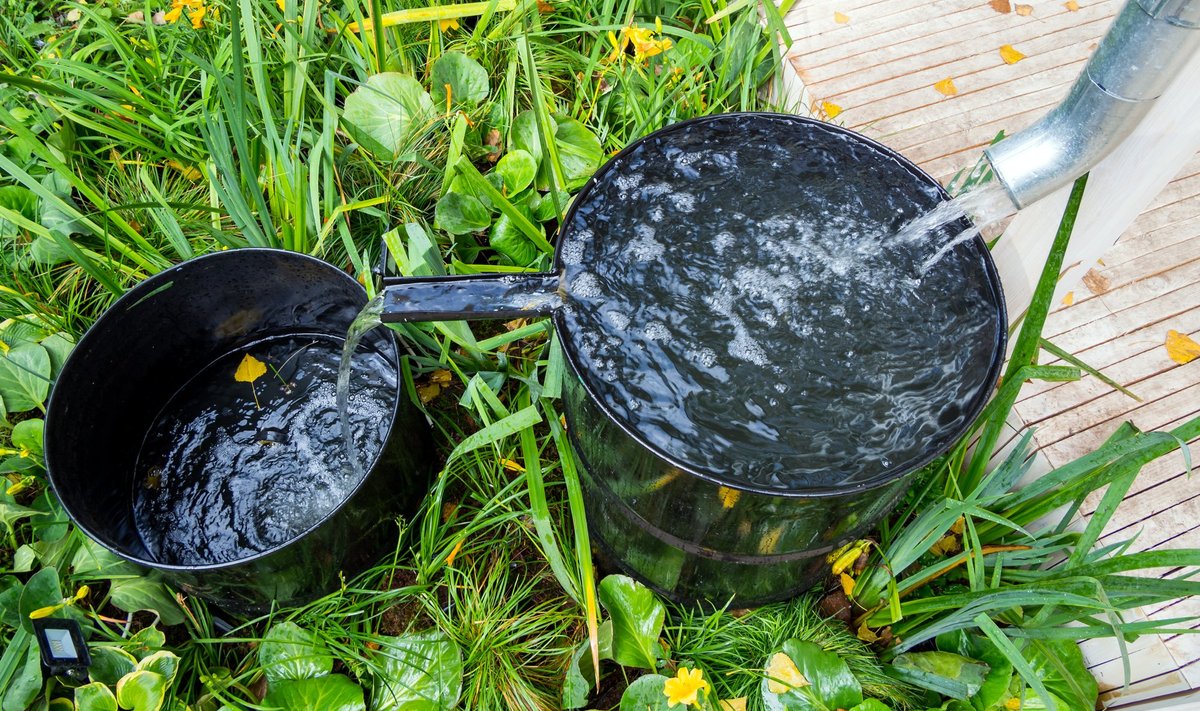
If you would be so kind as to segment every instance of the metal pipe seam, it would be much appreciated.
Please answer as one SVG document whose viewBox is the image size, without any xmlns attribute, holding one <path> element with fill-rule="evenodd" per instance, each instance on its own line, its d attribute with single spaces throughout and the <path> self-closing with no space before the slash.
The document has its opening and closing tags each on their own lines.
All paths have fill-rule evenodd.
<svg viewBox="0 0 1200 711">
<path fill-rule="evenodd" d="M 1200 0 L 1128 0 L 1064 100 L 1035 124 L 984 151 L 998 181 L 1004 186 L 1015 207 L 1021 209 L 1051 193 L 1087 172 L 1130 134 L 1200 45 Z"/>
</svg>

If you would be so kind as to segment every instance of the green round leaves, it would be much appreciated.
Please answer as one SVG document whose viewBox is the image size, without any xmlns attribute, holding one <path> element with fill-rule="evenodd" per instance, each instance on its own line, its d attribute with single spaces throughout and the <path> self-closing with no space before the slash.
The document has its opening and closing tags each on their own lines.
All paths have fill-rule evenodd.
<svg viewBox="0 0 1200 711">
<path fill-rule="evenodd" d="M 366 707 L 362 688 L 347 676 L 339 674 L 332 674 L 313 678 L 280 681 L 272 684 L 262 702 L 265 707 L 272 707 L 290 711 L 304 709 L 320 709 L 324 711 L 365 711 Z"/>
<path fill-rule="evenodd" d="M 665 607 L 652 591 L 631 578 L 621 575 L 609 575 L 602 580 L 598 589 L 599 601 L 609 613 L 613 626 L 613 660 L 623 665 L 655 670 L 659 648 L 659 637 L 665 619 Z"/>
<path fill-rule="evenodd" d="M 484 230 L 491 224 L 491 212 L 481 201 L 472 196 L 456 192 L 448 192 L 439 199 L 435 208 L 435 218 L 439 227 L 454 235 L 467 234 Z"/>
<path fill-rule="evenodd" d="M 430 96 L 416 80 L 410 76 L 394 72 L 386 72 L 372 76 L 346 99 L 342 119 L 348 131 L 357 142 L 381 159 L 395 159 L 410 148 L 436 115 L 436 109 Z"/>
<path fill-rule="evenodd" d="M 507 195 L 514 195 L 529 186 L 534 180 L 537 170 L 537 161 L 529 152 L 519 149 L 515 149 L 504 155 L 496 164 L 493 171 L 501 177 Z"/>
<path fill-rule="evenodd" d="M 11 413 L 31 410 L 42 405 L 48 395 L 51 373 L 51 359 L 47 350 L 38 344 L 26 343 L 13 348 L 0 360 L 0 395 L 4 401 L 7 411 Z"/>
<path fill-rule="evenodd" d="M 438 711 L 454 708 L 461 692 L 463 669 L 461 653 L 457 645 L 437 629 L 389 637 L 377 652 L 374 662 L 382 672 L 375 676 L 372 687 L 372 708 L 376 711 Z"/>
<path fill-rule="evenodd" d="M 487 71 L 477 62 L 464 54 L 451 51 L 443 54 L 435 61 L 431 71 L 430 83 L 433 94 L 440 98 L 445 96 L 448 89 L 451 102 L 457 103 L 462 102 L 473 104 L 485 101 L 490 92 L 489 81 Z"/>
<path fill-rule="evenodd" d="M 334 661 L 333 656 L 317 634 L 304 629 L 292 622 L 284 622 L 271 626 L 258 650 L 258 658 L 269 683 L 285 680 L 294 680 L 318 677 L 332 672 Z"/>
</svg>

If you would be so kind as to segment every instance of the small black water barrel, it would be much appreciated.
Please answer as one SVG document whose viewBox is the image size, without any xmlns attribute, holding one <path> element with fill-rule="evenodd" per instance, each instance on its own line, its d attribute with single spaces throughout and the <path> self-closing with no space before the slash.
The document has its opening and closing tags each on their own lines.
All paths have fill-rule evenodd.
<svg viewBox="0 0 1200 711">
<path fill-rule="evenodd" d="M 340 575 L 352 576 L 365 569 L 396 542 L 395 516 L 412 514 L 427 490 L 431 469 L 430 426 L 403 393 L 402 378 L 392 376 L 396 392 L 388 394 L 386 429 L 376 450 L 358 453 L 366 473 L 339 501 L 317 501 L 324 515 L 304 531 L 234 560 L 165 562 L 149 550 L 135 520 L 134 501 L 140 487 L 150 486 L 135 469 L 149 430 L 174 395 L 213 362 L 254 344 L 296 334 L 339 342 L 366 301 L 366 293 L 354 279 L 329 264 L 301 254 L 272 249 L 244 249 L 219 252 L 196 258 L 151 277 L 122 296 L 87 332 L 68 359 L 52 392 L 46 419 L 45 450 L 50 483 L 69 516 L 85 534 L 127 560 L 160 571 L 186 591 L 205 598 L 230 611 L 248 614 L 307 601 L 337 588 Z M 376 328 L 359 347 L 377 355 L 396 376 L 400 361 L 391 331 Z M 261 490 L 253 492 L 221 491 L 225 498 L 272 495 Z M 288 432 L 262 434 L 264 447 Z M 298 503 L 321 494 L 301 491 L 294 496 Z M 238 383 L 249 399 L 251 383 Z M 282 483 L 292 472 L 278 472 Z M 333 417 L 326 407 L 321 417 Z"/>
</svg>

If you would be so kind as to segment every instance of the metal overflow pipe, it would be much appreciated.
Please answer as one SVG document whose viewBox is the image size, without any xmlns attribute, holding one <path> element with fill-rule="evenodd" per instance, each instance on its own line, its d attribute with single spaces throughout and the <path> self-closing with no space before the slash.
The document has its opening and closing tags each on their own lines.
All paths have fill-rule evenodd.
<svg viewBox="0 0 1200 711">
<path fill-rule="evenodd" d="M 1200 46 L 1200 0 L 1128 0 L 1064 100 L 1037 123 L 987 149 L 985 154 L 995 174 L 1018 210 L 1025 207 L 1086 173 L 1130 133 Z"/>
</svg>

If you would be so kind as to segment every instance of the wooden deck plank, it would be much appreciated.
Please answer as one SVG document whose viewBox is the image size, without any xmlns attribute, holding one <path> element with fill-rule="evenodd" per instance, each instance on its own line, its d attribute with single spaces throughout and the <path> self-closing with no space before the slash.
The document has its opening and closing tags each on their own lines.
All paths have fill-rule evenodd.
<svg viewBox="0 0 1200 711">
<path fill-rule="evenodd" d="M 973 164 L 1001 129 L 1010 135 L 1038 119 L 1064 95 L 1119 5 L 1115 0 L 1085 1 L 1078 12 L 1068 14 L 1062 2 L 1034 0 L 1032 17 L 996 13 L 986 2 L 958 0 L 816 0 L 798 5 L 787 20 L 796 41 L 788 60 L 814 102 L 831 101 L 843 109 L 835 122 L 868 135 L 903 153 L 940 181 Z M 1169 328 L 1200 337 L 1200 156 L 1194 155 L 1073 293 L 1073 304 L 1053 311 L 1043 331 L 1049 339 L 1143 396 L 1140 404 L 1088 375 L 1077 383 L 1027 384 L 1009 420 L 1016 427 L 1034 424 L 1042 471 L 1094 450 L 1122 422 L 1129 419 L 1144 429 L 1175 426 L 1200 412 L 1200 360 L 1184 366 L 1169 360 L 1162 345 Z M 1200 546 L 1200 479 L 1186 477 L 1183 456 L 1177 452 L 1146 465 L 1103 534 L 1107 543 L 1136 535 L 1135 550 Z M 1086 641 L 1082 646 L 1104 690 L 1105 704 L 1127 703 L 1200 687 L 1200 635 L 1143 636 L 1131 646 L 1134 683 L 1124 690 L 1119 651 L 1112 642 Z M 1142 611 L 1152 619 L 1200 615 L 1200 599 L 1188 599 Z M 1000 44 L 1011 44 L 1027 57 L 1009 66 L 997 55 Z M 933 83 L 952 76 L 959 94 L 946 98 L 933 89 Z M 1081 515 L 1089 515 L 1102 495 L 1098 491 L 1085 502 Z M 851 18 L 844 25 L 834 22 L 835 11 Z M 1166 570 L 1143 572 L 1163 576 Z"/>
</svg>

